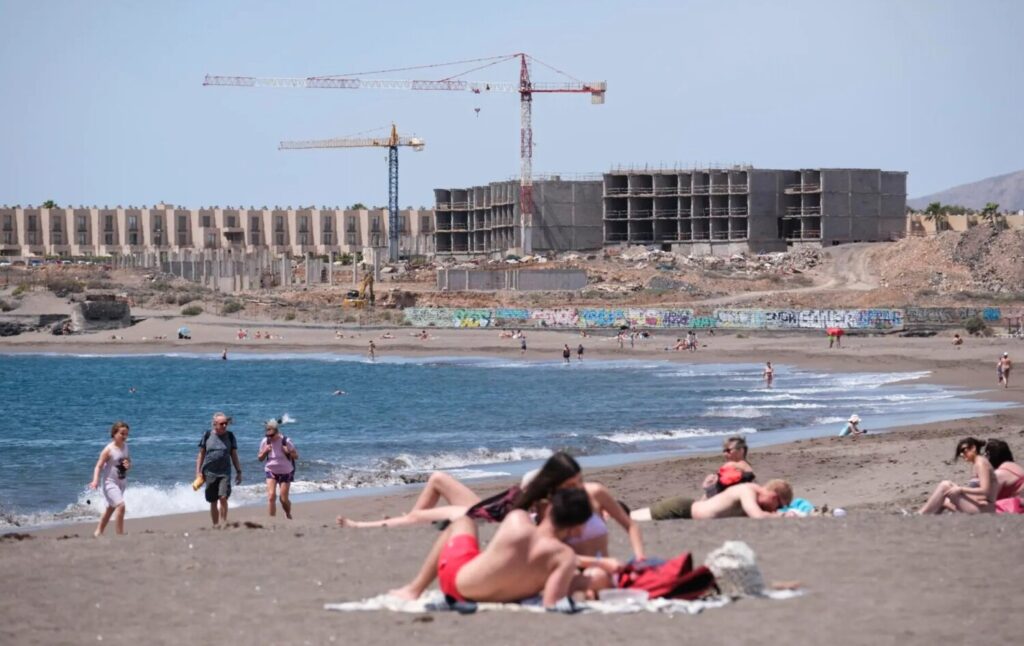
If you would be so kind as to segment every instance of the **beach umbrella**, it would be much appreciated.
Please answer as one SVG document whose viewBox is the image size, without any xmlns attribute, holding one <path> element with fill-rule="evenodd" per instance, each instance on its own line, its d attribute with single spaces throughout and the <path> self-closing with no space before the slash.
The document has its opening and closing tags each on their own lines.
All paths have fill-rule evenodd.
<svg viewBox="0 0 1024 646">
<path fill-rule="evenodd" d="M 183 326 L 178 329 L 177 334 L 182 335 L 189 336 L 191 333 L 189 328 L 184 326 Z"/>
</svg>

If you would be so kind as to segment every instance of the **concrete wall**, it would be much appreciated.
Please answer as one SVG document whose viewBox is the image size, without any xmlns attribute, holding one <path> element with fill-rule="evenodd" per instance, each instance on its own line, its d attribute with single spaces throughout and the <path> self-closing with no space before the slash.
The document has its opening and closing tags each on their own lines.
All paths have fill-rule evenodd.
<svg viewBox="0 0 1024 646">
<path fill-rule="evenodd" d="M 709 328 L 791 330 L 801 329 L 822 330 L 831 327 L 840 327 L 847 330 L 875 330 L 882 331 L 899 330 L 904 327 L 904 314 L 902 310 L 888 309 L 852 309 L 848 310 L 814 309 L 791 310 L 729 309 L 716 310 L 706 315 L 696 315 L 692 309 L 630 308 L 566 308 L 514 308 L 483 309 L 479 308 L 407 308 L 404 312 L 407 323 L 416 327 L 490 327 L 499 325 L 518 327 L 528 326 L 584 328 L 588 327 L 615 328 L 623 326 L 668 329 L 705 329 Z"/>
<path fill-rule="evenodd" d="M 519 270 L 515 269 L 501 270 L 439 269 L 437 273 L 437 285 L 439 290 L 456 291 L 496 291 L 505 290 L 528 291 L 573 291 L 585 288 L 587 284 L 587 273 L 582 270 Z"/>
</svg>

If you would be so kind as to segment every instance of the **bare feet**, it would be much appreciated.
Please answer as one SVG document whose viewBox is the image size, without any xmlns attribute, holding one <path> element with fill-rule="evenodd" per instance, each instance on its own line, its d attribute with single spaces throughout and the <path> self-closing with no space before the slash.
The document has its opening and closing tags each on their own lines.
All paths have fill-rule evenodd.
<svg viewBox="0 0 1024 646">
<path fill-rule="evenodd" d="M 289 509 L 289 511 L 285 511 L 286 518 L 290 520 L 292 519 L 292 515 L 290 511 Z"/>
<path fill-rule="evenodd" d="M 411 585 L 407 585 L 390 591 L 389 590 L 388 595 L 405 600 L 413 601 L 419 598 L 419 593 L 413 589 Z"/>
<path fill-rule="evenodd" d="M 99 538 L 102 534 L 100 530 L 99 529 L 95 529 L 93 534 L 94 538 Z"/>
</svg>

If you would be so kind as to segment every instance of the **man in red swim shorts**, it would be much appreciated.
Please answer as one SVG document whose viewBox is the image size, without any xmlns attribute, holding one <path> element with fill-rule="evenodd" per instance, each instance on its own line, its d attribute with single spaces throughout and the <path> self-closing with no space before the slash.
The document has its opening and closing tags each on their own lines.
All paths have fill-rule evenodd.
<svg viewBox="0 0 1024 646">
<path fill-rule="evenodd" d="M 525 511 L 515 510 L 508 514 L 485 549 L 479 549 L 476 523 L 471 518 L 462 517 L 454 521 L 434 545 L 421 572 L 429 573 L 390 593 L 401 598 L 416 599 L 427 588 L 436 572 L 442 592 L 452 600 L 507 602 L 517 601 L 542 593 L 544 606 L 550 608 L 573 591 L 586 586 L 586 579 L 577 575 L 577 557 L 563 540 L 578 535 L 592 514 L 588 495 L 581 489 L 564 489 L 554 493 L 547 511 L 539 525 L 535 525 Z"/>
</svg>

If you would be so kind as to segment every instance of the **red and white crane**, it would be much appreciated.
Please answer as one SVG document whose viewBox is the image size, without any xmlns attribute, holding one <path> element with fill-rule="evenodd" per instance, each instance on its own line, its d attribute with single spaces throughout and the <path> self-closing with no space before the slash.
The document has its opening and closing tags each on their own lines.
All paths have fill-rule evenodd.
<svg viewBox="0 0 1024 646">
<path fill-rule="evenodd" d="M 486 92 L 518 92 L 520 96 L 521 126 L 520 135 L 520 162 L 521 166 L 520 209 L 521 246 L 524 253 L 533 253 L 531 236 L 534 210 L 532 172 L 533 139 L 532 124 L 532 102 L 534 94 L 575 93 L 591 95 L 591 104 L 604 104 L 607 82 L 583 82 L 524 53 L 420 66 L 338 75 L 301 78 L 267 78 L 206 75 L 203 85 L 246 87 L 277 87 L 300 88 L 469 91 L 479 94 Z M 476 63 L 484 63 L 469 70 L 437 80 L 405 80 L 360 78 L 365 74 L 378 74 Z M 469 81 L 458 78 L 477 70 L 517 58 L 521 61 L 519 82 L 501 82 Z M 538 83 L 531 80 L 530 63 L 537 63 L 572 80 L 559 83 Z M 397 226 L 397 213 L 389 213 L 389 227 Z"/>
</svg>

